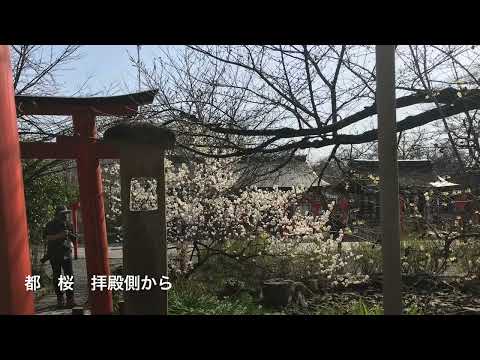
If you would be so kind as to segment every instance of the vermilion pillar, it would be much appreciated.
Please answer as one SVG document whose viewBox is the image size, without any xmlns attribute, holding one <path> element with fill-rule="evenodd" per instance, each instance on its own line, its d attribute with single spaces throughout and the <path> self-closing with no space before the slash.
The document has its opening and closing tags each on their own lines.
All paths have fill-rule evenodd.
<svg viewBox="0 0 480 360">
<path fill-rule="evenodd" d="M 88 281 L 92 314 L 110 314 L 113 312 L 112 295 L 107 289 L 91 291 L 91 277 L 94 275 L 110 275 L 109 267 L 107 235 L 104 208 L 101 172 L 97 156 L 94 152 L 93 146 L 88 146 L 96 139 L 95 117 L 93 113 L 86 111 L 73 115 L 73 123 L 75 132 L 79 135 L 83 145 L 77 161 L 81 208 L 84 231 L 85 253 L 87 267 Z"/>
<path fill-rule="evenodd" d="M 76 235 L 78 235 L 78 212 L 79 204 L 80 203 L 76 202 L 70 205 L 72 218 L 73 230 Z M 78 260 L 78 237 L 77 239 L 74 243 L 74 258 Z"/>
<path fill-rule="evenodd" d="M 0 314 L 34 314 L 34 302 L 33 293 L 26 291 L 25 282 L 26 276 L 31 274 L 31 268 L 26 215 L 23 180 L 14 96 L 9 51 L 8 46 L 0 44 Z"/>
</svg>

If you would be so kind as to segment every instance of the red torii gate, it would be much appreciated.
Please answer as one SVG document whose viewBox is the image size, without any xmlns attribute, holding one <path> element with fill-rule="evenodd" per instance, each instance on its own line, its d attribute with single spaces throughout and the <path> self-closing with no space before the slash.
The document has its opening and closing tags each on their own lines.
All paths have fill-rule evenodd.
<svg viewBox="0 0 480 360">
<path fill-rule="evenodd" d="M 89 281 L 92 275 L 109 275 L 108 244 L 105 220 L 101 173 L 99 159 L 105 158 L 116 159 L 119 155 L 116 150 L 96 139 L 96 131 L 95 120 L 96 116 L 131 116 L 137 113 L 139 105 L 151 104 L 157 91 L 149 91 L 121 96 L 87 98 L 45 97 L 16 96 L 17 112 L 26 115 L 54 115 L 73 116 L 74 136 L 56 136 L 56 143 L 26 142 L 20 143 L 21 153 L 22 158 L 52 159 L 76 159 L 80 192 L 80 200 L 84 231 L 86 261 Z M 92 309 L 92 314 L 107 314 L 112 313 L 112 302 L 111 291 L 91 291 Z"/>
<path fill-rule="evenodd" d="M 73 116 L 74 136 L 56 136 L 56 142 L 51 143 L 35 142 L 20 142 L 21 157 L 41 159 L 75 159 L 77 164 L 81 209 L 84 228 L 85 250 L 92 314 L 111 314 L 113 310 L 111 291 L 91 291 L 90 280 L 92 275 L 109 275 L 108 247 L 101 174 L 99 159 L 104 158 L 116 159 L 120 156 L 112 147 L 96 139 L 95 116 L 131 116 L 136 114 L 139 106 L 152 103 L 156 94 L 156 90 L 120 96 L 87 98 L 15 96 L 17 115 L 44 115 Z M 0 263 L 4 262 L 6 272 L 4 282 L 9 286 L 1 289 L 0 304 L 3 312 L 15 313 L 17 308 L 21 313 L 30 313 L 31 294 L 25 292 L 24 279 L 19 279 L 18 268 L 21 264 L 22 276 L 32 272 L 24 254 L 28 254 L 28 243 L 24 243 L 23 225 L 26 214 L 15 214 L 19 211 L 25 211 L 23 198 L 3 198 L 0 193 L 0 217 L 10 209 L 17 217 L 0 222 L 0 235 L 7 234 L 5 239 L 0 239 L 6 250 L 0 249 Z M 0 105 L 5 105 L 0 112 L 0 129 L 0 133 L 6 145 L 0 155 L 12 153 L 12 165 L 0 166 L 0 185 L 7 185 L 16 191 L 23 188 L 21 173 L 17 177 L 7 173 L 19 170 L 14 158 L 18 152 L 18 134 L 12 133 L 16 125 L 10 118 L 15 115 L 15 110 L 8 106 L 13 95 L 8 47 L 0 45 Z M 9 220 L 19 223 L 10 225 Z M 21 234 L 16 237 L 15 230 Z M 13 305 L 14 301 L 22 305 Z M 20 257 L 14 261 L 15 255 Z M 0 163 L 5 160 L 0 157 Z"/>
</svg>

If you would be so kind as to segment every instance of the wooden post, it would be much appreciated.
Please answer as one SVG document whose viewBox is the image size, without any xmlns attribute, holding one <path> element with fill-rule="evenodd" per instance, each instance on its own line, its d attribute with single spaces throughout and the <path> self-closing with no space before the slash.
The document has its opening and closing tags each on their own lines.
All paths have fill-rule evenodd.
<svg viewBox="0 0 480 360">
<path fill-rule="evenodd" d="M 385 315 L 400 315 L 402 311 L 401 280 L 400 243 L 399 198 L 397 151 L 395 93 L 395 45 L 377 45 L 376 50 L 376 72 L 377 78 L 376 99 L 378 115 L 378 142 L 380 169 L 380 186 L 382 235 L 383 271 L 384 311 Z"/>
</svg>

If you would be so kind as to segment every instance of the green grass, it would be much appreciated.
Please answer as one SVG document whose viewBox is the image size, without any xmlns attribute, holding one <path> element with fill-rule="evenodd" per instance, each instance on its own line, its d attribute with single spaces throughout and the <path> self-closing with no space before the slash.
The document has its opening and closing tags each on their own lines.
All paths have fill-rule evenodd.
<svg viewBox="0 0 480 360">
<path fill-rule="evenodd" d="M 383 315 L 383 309 L 382 307 L 378 305 L 368 306 L 361 300 L 360 300 L 351 305 L 351 306 L 348 310 L 348 314 L 353 315 Z"/>
<path fill-rule="evenodd" d="M 169 292 L 169 315 L 250 315 L 265 314 L 264 310 L 248 295 L 243 296 L 236 299 L 220 299 L 209 291 L 205 286 L 198 283 L 188 282 L 175 284 Z"/>
<path fill-rule="evenodd" d="M 227 298 L 219 299 L 206 285 L 199 282 L 189 281 L 183 281 L 175 284 L 169 292 L 169 315 L 283 315 L 287 314 L 310 315 L 383 315 L 383 308 L 381 304 L 373 303 L 368 303 L 360 298 L 345 303 L 320 303 L 313 308 L 303 309 L 296 309 L 294 305 L 282 310 L 276 310 L 264 308 L 251 296 L 245 293 L 241 296 L 234 298 Z M 405 315 L 421 315 L 422 312 L 419 307 L 413 304 L 403 310 Z"/>
<path fill-rule="evenodd" d="M 320 315 L 383 315 L 384 313 L 383 307 L 379 304 L 367 304 L 361 299 L 354 301 L 347 305 L 345 304 L 329 304 L 325 306 L 318 306 L 316 310 L 311 314 Z M 404 309 L 403 314 L 406 315 L 423 315 L 422 311 L 417 306 L 413 305 L 409 307 Z"/>
</svg>

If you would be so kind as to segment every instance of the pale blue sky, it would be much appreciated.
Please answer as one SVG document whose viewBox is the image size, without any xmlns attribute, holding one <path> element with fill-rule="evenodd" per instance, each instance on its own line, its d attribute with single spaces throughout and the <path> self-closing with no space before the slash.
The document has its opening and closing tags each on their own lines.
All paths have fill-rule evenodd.
<svg viewBox="0 0 480 360">
<path fill-rule="evenodd" d="M 81 93 L 83 95 L 90 95 L 97 92 L 105 93 L 109 88 L 111 89 L 109 95 L 120 94 L 138 90 L 137 73 L 129 59 L 129 53 L 136 58 L 137 52 L 136 45 L 85 45 L 80 49 L 81 59 L 72 64 L 71 69 L 62 73 L 61 80 L 64 85 L 64 90 L 61 95 L 70 96 L 81 87 L 84 82 L 88 79 L 87 85 Z M 141 51 L 142 60 L 149 62 L 153 55 L 153 51 L 158 46 L 142 46 Z"/>
</svg>

